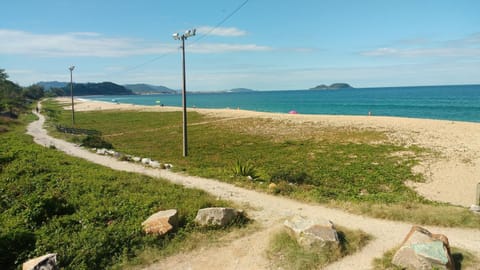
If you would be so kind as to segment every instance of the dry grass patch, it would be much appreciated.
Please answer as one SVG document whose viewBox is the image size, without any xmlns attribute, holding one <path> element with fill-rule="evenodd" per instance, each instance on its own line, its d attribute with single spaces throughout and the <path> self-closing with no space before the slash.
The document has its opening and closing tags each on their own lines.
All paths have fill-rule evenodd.
<svg viewBox="0 0 480 270">
<path fill-rule="evenodd" d="M 451 252 L 452 258 L 454 265 L 454 269 L 461 270 L 478 270 L 479 262 L 480 264 L 480 259 L 476 257 L 470 252 L 466 250 L 454 247 L 451 247 Z M 392 249 L 385 252 L 381 258 L 375 258 L 373 262 L 373 269 L 378 270 L 401 270 L 401 268 L 392 264 L 392 260 L 395 253 L 398 249 L 398 247 Z"/>
<path fill-rule="evenodd" d="M 331 263 L 356 252 L 366 245 L 371 238 L 369 235 L 359 230 L 349 230 L 343 227 L 338 226 L 337 230 L 339 237 L 340 245 L 330 243 L 326 243 L 325 246 L 315 246 L 310 248 L 306 248 L 298 244 L 294 237 L 284 230 L 278 232 L 272 236 L 267 254 L 268 257 L 274 265 L 282 269 L 320 269 Z"/>
<path fill-rule="evenodd" d="M 286 140 L 309 140 L 331 142 L 356 143 L 376 143 L 387 140 L 387 136 L 383 133 L 378 131 L 361 129 L 349 127 L 336 127 L 324 126 L 316 123 L 308 122 L 297 122 L 286 120 L 280 120 L 257 118 L 243 118 L 239 119 L 228 119 L 221 121 L 211 122 L 220 128 L 224 128 L 249 135 L 265 137 L 271 139 L 275 142 L 282 142 Z"/>
</svg>

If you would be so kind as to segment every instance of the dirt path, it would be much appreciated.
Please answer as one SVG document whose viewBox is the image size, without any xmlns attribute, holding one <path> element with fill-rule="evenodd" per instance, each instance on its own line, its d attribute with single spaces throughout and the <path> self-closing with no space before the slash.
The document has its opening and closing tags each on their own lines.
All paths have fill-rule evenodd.
<svg viewBox="0 0 480 270">
<path fill-rule="evenodd" d="M 220 198 L 230 200 L 242 205 L 249 205 L 253 210 L 248 210 L 248 215 L 262 225 L 267 230 L 261 230 L 257 233 L 234 241 L 225 246 L 219 247 L 212 247 L 206 250 L 198 250 L 188 254 L 179 254 L 147 268 L 150 269 L 163 269 L 167 268 L 180 269 L 267 269 L 271 267 L 263 251 L 268 241 L 269 228 L 276 227 L 284 220 L 296 214 L 300 214 L 309 217 L 321 217 L 331 220 L 336 224 L 352 229 L 360 229 L 372 235 L 375 239 L 359 252 L 330 265 L 326 269 L 370 269 L 373 258 L 382 256 L 384 252 L 398 245 L 409 230 L 412 224 L 377 219 L 350 214 L 339 210 L 331 209 L 318 205 L 308 204 L 288 199 L 241 188 L 225 183 L 209 179 L 184 175 L 165 170 L 147 168 L 140 165 L 117 160 L 110 157 L 97 155 L 70 143 L 49 136 L 43 126 L 45 120 L 42 115 L 38 115 L 39 119 L 28 126 L 27 133 L 33 136 L 36 143 L 46 146 L 54 145 L 57 149 L 70 155 L 82 158 L 116 170 L 138 173 L 165 179 L 188 187 L 202 189 Z M 427 226 L 430 231 L 447 235 L 451 245 L 469 250 L 480 257 L 480 230 L 462 229 Z"/>
</svg>

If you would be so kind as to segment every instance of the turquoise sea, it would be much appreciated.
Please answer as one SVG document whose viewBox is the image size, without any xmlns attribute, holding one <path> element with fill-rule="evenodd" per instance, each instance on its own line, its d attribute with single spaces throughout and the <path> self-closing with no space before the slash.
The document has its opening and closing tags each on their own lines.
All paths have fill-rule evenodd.
<svg viewBox="0 0 480 270">
<path fill-rule="evenodd" d="M 274 112 L 287 113 L 293 109 L 300 114 L 358 115 L 367 115 L 370 111 L 372 115 L 383 116 L 392 116 L 449 120 L 476 122 L 480 122 L 480 85 L 460 85 L 458 86 L 433 86 L 411 87 L 365 88 L 360 88 L 336 90 L 294 90 L 272 91 L 261 91 L 237 93 L 187 93 L 187 106 L 201 108 L 237 108 L 265 112 Z M 157 106 L 161 104 L 168 106 L 181 106 L 181 95 L 130 95 L 128 96 L 87 96 L 82 98 L 112 102 Z"/>
</svg>

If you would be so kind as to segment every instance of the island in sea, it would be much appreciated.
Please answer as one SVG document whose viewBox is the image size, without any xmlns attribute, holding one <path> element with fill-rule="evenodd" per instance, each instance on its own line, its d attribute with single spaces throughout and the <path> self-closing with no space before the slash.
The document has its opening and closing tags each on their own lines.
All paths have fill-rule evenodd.
<svg viewBox="0 0 480 270">
<path fill-rule="evenodd" d="M 353 88 L 353 87 L 346 83 L 333 83 L 335 84 L 331 84 L 330 86 L 323 84 L 317 86 L 309 89 L 310 90 L 334 90 L 345 89 L 349 89 Z"/>
<path fill-rule="evenodd" d="M 228 90 L 225 92 L 232 93 L 240 93 L 251 92 L 255 92 L 255 90 L 246 88 L 235 88 L 233 89 Z"/>
</svg>

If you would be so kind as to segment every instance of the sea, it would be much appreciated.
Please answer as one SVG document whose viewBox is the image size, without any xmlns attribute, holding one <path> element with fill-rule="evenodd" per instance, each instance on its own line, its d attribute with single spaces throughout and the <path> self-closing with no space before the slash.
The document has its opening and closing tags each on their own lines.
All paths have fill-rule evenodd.
<svg viewBox="0 0 480 270">
<path fill-rule="evenodd" d="M 225 92 L 213 93 L 198 93 L 187 92 L 187 107 L 206 108 L 225 108 L 250 110 L 262 112 L 269 112 L 288 113 L 294 111 L 299 114 L 353 115 L 395 116 L 400 117 L 435 119 L 472 122 L 480 122 L 480 85 L 451 85 L 447 86 L 386 87 L 380 88 L 356 88 L 336 90 L 291 90 L 240 92 L 234 93 Z M 152 106 L 182 106 L 182 98 L 180 94 L 161 94 L 157 95 L 87 96 L 81 98 L 94 100 Z"/>
</svg>

